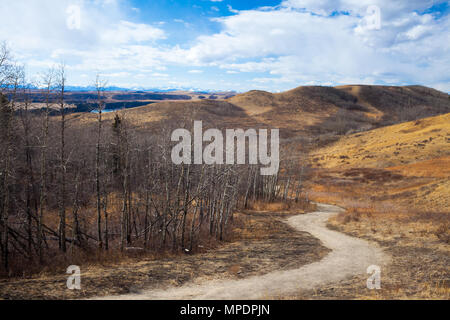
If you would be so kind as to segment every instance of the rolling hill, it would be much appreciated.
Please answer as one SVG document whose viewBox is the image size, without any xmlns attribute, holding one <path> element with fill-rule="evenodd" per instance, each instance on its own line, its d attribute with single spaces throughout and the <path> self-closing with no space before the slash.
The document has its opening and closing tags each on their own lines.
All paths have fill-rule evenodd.
<svg viewBox="0 0 450 320">
<path fill-rule="evenodd" d="M 308 137 L 316 137 L 323 134 L 340 135 L 351 132 L 366 131 L 370 129 L 402 122 L 446 113 L 450 113 L 450 100 L 447 94 L 429 88 L 421 87 L 347 86 L 343 87 L 301 87 L 281 93 L 272 93 L 261 91 L 252 91 L 226 99 L 211 99 L 184 101 L 164 101 L 145 106 L 129 109 L 124 112 L 134 125 L 141 128 L 155 127 L 162 124 L 184 122 L 188 119 L 203 120 L 210 126 L 221 128 L 228 125 L 245 128 L 262 126 L 274 128 L 280 128 L 283 138 L 291 138 L 299 136 Z M 88 123 L 95 120 L 96 116 L 91 114 L 77 114 L 72 117 Z M 114 114 L 106 114 L 104 119 L 112 119 Z"/>
<path fill-rule="evenodd" d="M 283 93 L 273 94 L 267 92 L 253 91 L 233 97 L 228 101 L 244 109 L 248 115 L 254 116 L 266 123 L 283 127 L 305 127 L 314 134 L 328 132 L 345 133 L 351 130 L 358 130 L 387 125 L 450 112 L 450 99 L 448 95 L 433 89 L 419 86 L 399 87 L 375 86 L 356 86 L 330 87 L 300 87 Z"/>
<path fill-rule="evenodd" d="M 353 134 L 342 138 L 334 144 L 318 150 L 311 155 L 316 166 L 326 168 L 343 168 L 360 167 L 383 168 L 410 164 L 431 159 L 436 159 L 444 157 L 450 157 L 450 114 L 437 116 L 380 128 L 363 133 Z"/>
<path fill-rule="evenodd" d="M 441 212 L 449 209 L 450 203 L 448 195 L 450 191 L 450 114 L 445 114 L 386 127 L 342 137 L 336 142 L 312 152 L 310 156 L 313 166 L 319 174 L 322 186 L 334 184 L 336 188 L 370 196 L 373 200 L 393 202 L 407 207 L 412 205 L 416 210 L 435 211 Z"/>
</svg>

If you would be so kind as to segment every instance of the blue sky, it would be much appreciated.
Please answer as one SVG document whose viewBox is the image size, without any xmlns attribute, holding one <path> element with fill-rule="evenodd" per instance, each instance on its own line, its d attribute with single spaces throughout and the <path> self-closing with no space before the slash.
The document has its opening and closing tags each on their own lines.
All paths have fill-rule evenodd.
<svg viewBox="0 0 450 320">
<path fill-rule="evenodd" d="M 450 92 L 450 1 L 428 0 L 254 0 L 248 1 L 226 0 L 161 0 L 155 1 L 129 0 L 0 0 L 0 41 L 5 40 L 13 51 L 17 60 L 25 65 L 32 81 L 39 82 L 39 74 L 63 60 L 66 65 L 70 85 L 90 86 L 98 71 L 111 85 L 132 88 L 187 88 L 242 91 L 258 89 L 276 92 L 306 85 L 374 84 L 400 85 L 419 84 Z"/>
</svg>

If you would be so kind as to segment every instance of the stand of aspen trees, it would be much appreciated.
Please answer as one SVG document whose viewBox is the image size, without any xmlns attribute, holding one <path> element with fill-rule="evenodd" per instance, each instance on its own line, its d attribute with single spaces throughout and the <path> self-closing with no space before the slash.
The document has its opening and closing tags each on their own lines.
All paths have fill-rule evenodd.
<svg viewBox="0 0 450 320">
<path fill-rule="evenodd" d="M 30 109 L 30 91 L 23 69 L 12 63 L 5 45 L 0 50 L 0 230 L 1 272 L 6 275 L 26 269 L 29 265 L 48 265 L 56 255 L 69 256 L 77 251 L 125 251 L 131 248 L 153 251 L 194 251 L 202 240 L 214 237 L 221 241 L 225 238 L 236 208 L 245 208 L 253 201 L 266 201 L 298 199 L 303 171 L 287 166 L 283 170 L 283 180 L 278 176 L 260 176 L 260 167 L 247 165 L 232 166 L 222 165 L 173 165 L 170 155 L 171 150 L 166 138 L 135 130 L 124 114 L 117 113 L 112 122 L 102 119 L 104 82 L 96 78 L 97 99 L 93 102 L 97 110 L 96 124 L 88 129 L 72 126 L 65 100 L 66 73 L 63 65 L 42 76 L 40 94 L 45 97 L 42 110 L 36 112 Z"/>
</svg>

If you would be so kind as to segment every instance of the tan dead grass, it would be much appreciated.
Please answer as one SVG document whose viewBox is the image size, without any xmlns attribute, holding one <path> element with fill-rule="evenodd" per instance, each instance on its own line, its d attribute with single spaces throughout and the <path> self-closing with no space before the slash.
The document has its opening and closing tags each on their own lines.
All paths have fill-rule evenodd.
<svg viewBox="0 0 450 320">
<path fill-rule="evenodd" d="M 289 270 L 319 260 L 327 254 L 328 250 L 322 246 L 318 240 L 306 233 L 296 232 L 282 222 L 289 214 L 293 215 L 304 212 L 298 207 L 278 213 L 266 211 L 261 203 L 262 212 L 250 210 L 236 213 L 233 222 L 233 230 L 224 243 L 202 242 L 200 252 L 192 255 L 167 254 L 153 257 L 150 253 L 132 257 L 119 257 L 117 261 L 109 260 L 102 263 L 81 263 L 82 281 L 82 291 L 73 291 L 66 289 L 66 280 L 65 267 L 61 267 L 58 272 L 43 272 L 38 276 L 0 280 L 0 299 L 73 299 L 138 292 L 143 289 L 182 285 L 189 281 L 201 281 L 215 279 L 233 279 L 258 275 L 280 270 Z M 280 204 L 274 204 L 272 208 L 285 208 Z"/>
<path fill-rule="evenodd" d="M 367 277 L 356 277 L 328 287 L 322 288 L 315 292 L 303 292 L 295 298 L 323 299 L 450 299 L 450 294 L 450 247 L 448 242 L 450 237 L 449 229 L 450 213 L 447 207 L 440 207 L 441 211 L 434 211 L 424 210 L 428 206 L 402 206 L 401 203 L 408 203 L 408 199 L 415 198 L 415 194 L 407 194 L 404 199 L 397 198 L 375 201 L 369 196 L 384 192 L 385 185 L 381 184 L 377 188 L 366 183 L 354 183 L 344 187 L 332 183 L 328 180 L 328 184 L 315 186 L 310 194 L 311 198 L 317 201 L 337 204 L 348 209 L 329 221 L 329 227 L 350 235 L 377 242 L 393 256 L 393 261 L 382 273 L 382 290 L 371 291 L 366 288 L 365 283 Z"/>
<path fill-rule="evenodd" d="M 340 168 L 363 167 L 382 168 L 400 166 L 407 164 L 412 164 L 422 161 L 429 161 L 435 159 L 447 162 L 450 155 L 450 114 L 443 115 L 381 128 L 362 133 L 359 133 L 344 137 L 332 145 L 322 148 L 313 152 L 311 156 L 316 167 L 327 168 Z M 424 163 L 425 166 L 432 166 L 432 163 Z"/>
<path fill-rule="evenodd" d="M 302 293 L 298 296 L 320 299 L 340 298 L 357 299 L 450 299 L 450 249 L 449 242 L 450 200 L 449 158 L 450 114 L 445 115 L 378 129 L 345 137 L 330 146 L 317 150 L 311 155 L 317 168 L 316 174 L 310 187 L 310 197 L 316 201 L 337 204 L 348 209 L 329 221 L 329 227 L 351 235 L 377 242 L 391 254 L 393 261 L 382 273 L 382 290 L 370 291 L 365 287 L 365 277 L 356 277 L 335 285 L 320 289 L 316 292 Z"/>
</svg>

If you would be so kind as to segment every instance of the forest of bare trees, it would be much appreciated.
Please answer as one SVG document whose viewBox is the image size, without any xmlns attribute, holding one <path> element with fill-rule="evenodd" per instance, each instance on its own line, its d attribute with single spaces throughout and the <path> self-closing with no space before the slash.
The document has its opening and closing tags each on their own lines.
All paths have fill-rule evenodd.
<svg viewBox="0 0 450 320">
<path fill-rule="evenodd" d="M 39 269 L 60 259 L 70 263 L 75 256 L 138 250 L 144 252 L 161 252 L 168 251 L 189 253 L 195 251 L 202 239 L 225 240 L 237 208 L 245 208 L 253 201 L 298 200 L 304 171 L 287 164 L 282 171 L 284 176 L 261 176 L 257 165 L 173 165 L 170 156 L 170 145 L 165 137 L 136 130 L 123 113 L 116 113 L 113 121 L 105 121 L 101 114 L 104 107 L 103 94 L 106 84 L 99 76 L 95 81 L 97 92 L 97 118 L 95 125 L 82 128 L 72 125 L 65 106 L 66 71 L 63 64 L 40 76 L 40 93 L 45 96 L 45 106 L 39 113 L 31 112 L 27 93 L 30 88 L 23 68 L 14 63 L 5 45 L 0 50 L 0 227 L 1 274 L 12 275 Z"/>
</svg>

